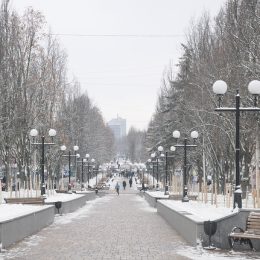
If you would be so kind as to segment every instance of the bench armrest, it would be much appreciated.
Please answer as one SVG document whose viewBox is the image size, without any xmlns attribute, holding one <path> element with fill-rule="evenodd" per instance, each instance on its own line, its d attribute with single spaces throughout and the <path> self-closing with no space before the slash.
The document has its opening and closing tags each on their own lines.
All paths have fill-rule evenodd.
<svg viewBox="0 0 260 260">
<path fill-rule="evenodd" d="M 231 232 L 232 233 L 244 233 L 245 232 L 242 228 L 238 227 L 234 227 Z M 235 232 L 238 231 L 240 232 Z"/>
</svg>

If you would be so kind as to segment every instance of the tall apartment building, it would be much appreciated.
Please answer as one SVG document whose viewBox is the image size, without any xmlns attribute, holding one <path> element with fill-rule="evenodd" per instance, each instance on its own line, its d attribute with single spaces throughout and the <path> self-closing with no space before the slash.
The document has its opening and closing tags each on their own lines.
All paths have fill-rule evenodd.
<svg viewBox="0 0 260 260">
<path fill-rule="evenodd" d="M 108 123 L 108 125 L 111 129 L 114 134 L 116 140 L 117 140 L 125 136 L 126 136 L 126 119 L 120 118 L 122 117 L 117 116 L 117 118 L 111 119 Z"/>
</svg>

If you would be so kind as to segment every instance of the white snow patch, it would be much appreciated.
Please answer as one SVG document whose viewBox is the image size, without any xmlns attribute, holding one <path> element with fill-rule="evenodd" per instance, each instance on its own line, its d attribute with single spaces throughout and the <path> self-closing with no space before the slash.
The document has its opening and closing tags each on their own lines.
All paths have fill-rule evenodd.
<svg viewBox="0 0 260 260">
<path fill-rule="evenodd" d="M 97 198 L 96 199 L 91 201 L 87 201 L 85 205 L 76 211 L 71 213 L 66 214 L 61 216 L 57 215 L 55 217 L 54 224 L 58 225 L 62 225 L 70 223 L 75 219 L 80 219 L 86 217 L 90 214 L 90 210 L 92 209 L 94 205 L 108 202 L 113 197 L 105 196 L 107 197 Z"/>
<path fill-rule="evenodd" d="M 56 193 L 55 196 L 53 196 L 47 197 L 45 201 L 46 203 L 60 201 L 64 202 L 66 201 L 70 201 L 78 198 L 84 196 L 84 193 L 83 195 L 72 193 L 73 194 L 60 193 Z"/>
<path fill-rule="evenodd" d="M 3 204 L 1 205 L 0 206 L 0 222 L 8 221 L 9 220 L 26 215 L 43 210 L 45 208 L 51 207 L 47 205 L 46 206 L 38 205 L 32 205 L 14 204 Z"/>
<path fill-rule="evenodd" d="M 217 208 L 213 205 L 204 204 L 196 201 L 183 202 L 179 201 L 171 200 L 160 200 L 163 204 L 172 209 L 181 213 L 182 212 L 186 212 L 190 213 L 187 217 L 191 218 L 197 221 L 201 221 L 214 220 L 225 217 L 226 216 L 234 214 L 233 210 L 229 208 L 219 207 Z"/>
<path fill-rule="evenodd" d="M 230 259 L 234 260 L 251 259 L 257 259 L 255 255 L 252 255 L 252 258 L 248 253 L 250 252 L 244 252 L 226 251 L 218 249 L 214 250 L 208 250 L 204 249 L 200 246 L 196 247 L 186 246 L 184 248 L 176 250 L 176 253 L 182 256 L 187 257 L 191 259 L 208 260 L 216 260 L 214 259 L 221 260 L 225 260 Z"/>
<path fill-rule="evenodd" d="M 157 212 L 157 209 L 150 206 L 148 202 L 143 198 L 139 196 L 135 196 L 137 197 L 134 197 L 133 201 L 140 202 L 141 210 L 148 212 Z"/>
</svg>

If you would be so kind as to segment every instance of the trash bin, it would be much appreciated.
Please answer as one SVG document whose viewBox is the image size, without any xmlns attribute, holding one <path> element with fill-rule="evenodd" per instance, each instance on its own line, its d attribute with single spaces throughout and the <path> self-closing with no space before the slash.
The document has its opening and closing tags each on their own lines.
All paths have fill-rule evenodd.
<svg viewBox="0 0 260 260">
<path fill-rule="evenodd" d="M 209 221 L 211 220 L 207 221 L 204 221 L 204 230 L 205 234 L 209 236 L 209 247 L 208 245 L 207 249 L 216 249 L 214 248 L 216 247 L 212 246 L 211 241 L 211 236 L 212 236 L 216 233 L 217 227 L 217 222 L 213 221 Z"/>
<path fill-rule="evenodd" d="M 59 211 L 62 205 L 62 202 L 60 201 L 56 201 L 55 203 L 55 207 L 58 211 L 58 215 L 59 214 L 61 213 Z"/>
</svg>

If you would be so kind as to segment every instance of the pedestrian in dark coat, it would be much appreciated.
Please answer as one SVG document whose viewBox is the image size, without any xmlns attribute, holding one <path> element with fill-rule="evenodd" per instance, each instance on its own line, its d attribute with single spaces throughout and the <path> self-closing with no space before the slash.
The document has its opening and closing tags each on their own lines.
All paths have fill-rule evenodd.
<svg viewBox="0 0 260 260">
<path fill-rule="evenodd" d="M 132 178 L 130 178 L 129 183 L 130 187 L 132 187 Z"/>
<path fill-rule="evenodd" d="M 123 187 L 125 191 L 126 185 L 126 181 L 123 181 Z"/>
</svg>

